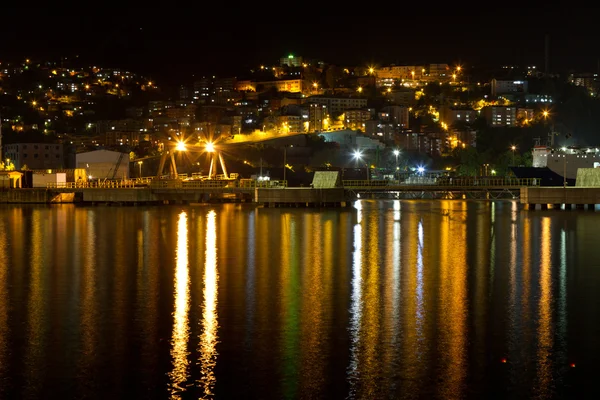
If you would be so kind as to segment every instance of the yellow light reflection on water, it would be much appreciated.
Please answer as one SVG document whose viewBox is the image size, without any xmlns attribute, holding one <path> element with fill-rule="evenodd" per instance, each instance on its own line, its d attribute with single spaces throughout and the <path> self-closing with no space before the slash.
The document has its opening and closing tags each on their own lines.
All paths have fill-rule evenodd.
<svg viewBox="0 0 600 400">
<path fill-rule="evenodd" d="M 350 357 L 350 364 L 348 368 L 348 376 L 350 384 L 350 394 L 348 397 L 352 398 L 356 391 L 356 387 L 359 376 L 359 352 L 361 340 L 361 334 L 360 325 L 362 318 L 362 230 L 360 223 L 360 210 L 359 213 L 359 221 L 354 227 L 354 247 L 352 273 L 351 288 L 350 327 L 350 348 L 351 352 Z"/>
<path fill-rule="evenodd" d="M 441 351 L 439 356 L 442 369 L 439 376 L 440 386 L 440 398 L 462 398 L 467 369 L 467 361 L 466 357 L 467 349 L 467 263 L 467 232 L 464 228 L 463 224 L 450 218 L 443 218 L 440 222 L 440 268 L 439 298 L 440 320 L 438 327 L 438 347 Z M 484 251 L 483 243 L 476 243 L 478 257 L 483 258 L 480 252 Z M 484 238 L 485 233 L 481 226 L 477 226 L 478 238 Z M 478 220 L 483 222 L 483 217 Z M 449 208 L 453 207 L 448 203 Z"/>
<path fill-rule="evenodd" d="M 199 338 L 199 364 L 201 376 L 198 382 L 203 390 L 205 396 L 214 396 L 213 390 L 216 380 L 214 369 L 216 364 L 217 355 L 216 346 L 218 342 L 217 332 L 218 328 L 217 309 L 218 280 L 217 261 L 217 246 L 216 215 L 215 210 L 210 210 L 207 215 L 206 234 L 205 269 L 204 278 L 204 300 L 201 325 L 202 325 L 202 333 Z"/>
<path fill-rule="evenodd" d="M 187 216 L 186 212 L 181 212 L 179 215 L 177 231 L 176 268 L 175 275 L 175 299 L 174 320 L 171 344 L 171 353 L 173 368 L 169 375 L 171 381 L 170 386 L 171 398 L 178 399 L 181 393 L 185 389 L 182 385 L 188 378 L 189 374 L 188 367 L 189 366 L 187 345 L 189 336 L 189 304 L 190 300 L 189 285 L 188 233 Z"/>
<path fill-rule="evenodd" d="M 44 287 L 46 267 L 46 261 L 43 244 L 44 244 L 45 225 L 42 213 L 38 208 L 32 212 L 31 229 L 31 254 L 30 258 L 31 268 L 31 273 L 29 278 L 30 286 L 30 290 L 28 295 L 27 314 L 27 348 L 25 356 L 25 361 L 28 366 L 26 370 L 26 379 L 33 383 L 27 390 L 27 398 L 31 394 L 38 392 L 40 385 L 36 383 L 36 379 L 41 371 L 41 365 L 48 347 L 44 333 L 44 327 L 47 322 L 47 314 L 46 312 L 48 303 L 44 297 Z"/>
<path fill-rule="evenodd" d="M 539 398 L 545 398 L 550 396 L 549 390 L 552 382 L 553 366 L 551 355 L 553 344 L 552 302 L 553 304 L 552 287 L 551 254 L 551 219 L 546 217 L 542 219 L 541 236 L 540 284 L 539 313 L 538 333 L 537 372 L 537 380 L 536 391 L 540 394 Z"/>
<path fill-rule="evenodd" d="M 0 380 L 6 373 L 7 340 L 8 332 L 8 307 L 9 303 L 8 292 L 8 279 L 6 254 L 8 254 L 6 235 L 6 227 L 3 220 L 0 220 Z"/>
</svg>

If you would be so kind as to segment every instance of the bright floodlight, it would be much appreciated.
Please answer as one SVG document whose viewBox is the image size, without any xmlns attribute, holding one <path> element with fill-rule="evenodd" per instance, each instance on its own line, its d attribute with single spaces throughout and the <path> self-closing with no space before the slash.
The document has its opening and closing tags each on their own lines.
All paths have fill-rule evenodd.
<svg viewBox="0 0 600 400">
<path fill-rule="evenodd" d="M 205 150 L 208 152 L 213 152 L 215 151 L 214 144 L 210 142 L 208 142 L 207 144 L 206 142 Z"/>
<path fill-rule="evenodd" d="M 355 152 L 354 150 L 353 156 L 354 154 L 354 158 L 359 159 L 362 157 L 362 153 L 360 151 L 356 150 Z"/>
<path fill-rule="evenodd" d="M 425 169 L 422 167 L 418 167 L 418 171 L 419 173 L 423 173 Z"/>
<path fill-rule="evenodd" d="M 398 151 L 400 150 L 394 150 L 393 153 L 395 156 L 398 156 L 400 152 Z"/>
<path fill-rule="evenodd" d="M 185 151 L 186 149 L 185 143 L 183 142 L 178 142 L 176 146 L 176 150 L 179 151 Z"/>
</svg>

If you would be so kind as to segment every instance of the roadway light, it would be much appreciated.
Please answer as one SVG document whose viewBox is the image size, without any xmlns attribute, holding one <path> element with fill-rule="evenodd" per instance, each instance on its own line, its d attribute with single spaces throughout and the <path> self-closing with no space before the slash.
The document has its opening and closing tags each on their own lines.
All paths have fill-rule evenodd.
<svg viewBox="0 0 600 400">
<path fill-rule="evenodd" d="M 362 152 L 359 151 L 359 150 L 355 150 L 357 151 L 354 151 L 353 155 L 356 160 L 357 158 L 357 160 L 362 158 Z"/>
<path fill-rule="evenodd" d="M 208 142 L 207 144 L 206 142 L 205 151 L 208 152 L 214 152 L 215 150 L 214 144 L 212 142 Z"/>
<path fill-rule="evenodd" d="M 185 151 L 186 149 L 185 143 L 183 142 L 178 142 L 176 146 L 176 150 L 179 151 Z"/>
</svg>

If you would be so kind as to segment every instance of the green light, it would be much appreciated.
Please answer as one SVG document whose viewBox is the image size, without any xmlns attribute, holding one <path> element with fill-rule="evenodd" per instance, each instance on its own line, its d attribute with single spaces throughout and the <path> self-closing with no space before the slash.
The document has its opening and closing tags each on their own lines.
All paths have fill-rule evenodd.
<svg viewBox="0 0 600 400">
<path fill-rule="evenodd" d="M 292 58 L 293 58 L 295 57 L 291 54 L 287 57 L 291 59 Z"/>
</svg>

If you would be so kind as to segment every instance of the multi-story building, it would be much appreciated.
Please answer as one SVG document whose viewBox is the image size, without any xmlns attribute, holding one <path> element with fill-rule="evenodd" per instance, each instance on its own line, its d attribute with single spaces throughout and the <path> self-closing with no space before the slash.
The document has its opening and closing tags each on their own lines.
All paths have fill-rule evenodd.
<svg viewBox="0 0 600 400">
<path fill-rule="evenodd" d="M 284 66 L 287 65 L 290 67 L 302 67 L 303 63 L 303 61 L 302 57 L 298 56 L 293 56 L 295 55 L 291 54 L 290 55 L 280 58 L 280 66 Z"/>
<path fill-rule="evenodd" d="M 295 115 L 283 115 L 278 117 L 278 122 L 279 132 L 284 133 L 290 133 L 305 132 L 303 121 L 302 117 Z"/>
<path fill-rule="evenodd" d="M 179 99 L 181 99 L 186 100 L 191 98 L 192 97 L 191 94 L 192 94 L 190 88 L 184 85 L 181 85 L 179 89 Z"/>
<path fill-rule="evenodd" d="M 308 120 L 309 124 L 308 131 L 311 132 L 319 132 L 323 131 L 326 127 L 329 114 L 328 113 L 328 108 L 326 104 L 308 103 L 309 116 Z"/>
<path fill-rule="evenodd" d="M 177 107 L 169 108 L 166 113 L 167 117 L 178 120 L 178 122 L 183 121 L 188 121 L 188 125 L 195 120 L 197 106 L 193 104 L 190 104 L 185 107 Z"/>
<path fill-rule="evenodd" d="M 150 134 L 147 132 L 141 131 L 114 131 L 109 131 L 105 132 L 105 136 L 104 143 L 107 146 L 121 146 L 119 145 L 135 146 L 139 145 L 141 141 L 150 141 Z"/>
<path fill-rule="evenodd" d="M 466 108 L 462 108 L 447 106 L 442 106 L 440 110 L 440 121 L 450 126 L 457 122 L 462 122 L 471 124 L 475 122 L 479 115 L 478 111 L 472 109 Z"/>
<path fill-rule="evenodd" d="M 348 109 L 361 109 L 367 107 L 367 98 L 351 97 L 328 97 L 312 96 L 307 99 L 307 103 L 312 103 L 321 104 L 327 106 L 328 112 L 332 114 L 340 113 Z"/>
<path fill-rule="evenodd" d="M 235 77 L 231 77 L 229 78 L 215 78 L 213 85 L 213 94 L 226 93 L 232 92 L 235 90 L 237 81 Z"/>
<path fill-rule="evenodd" d="M 174 103 L 165 101 L 149 101 L 148 106 L 148 111 L 150 116 L 152 117 L 156 117 L 166 115 L 166 110 L 174 106 Z"/>
<path fill-rule="evenodd" d="M 193 83 L 193 99 L 197 100 L 204 99 L 208 98 L 211 94 L 213 85 L 213 81 L 214 77 L 203 77 Z"/>
<path fill-rule="evenodd" d="M 415 90 L 409 89 L 402 89 L 397 91 L 393 91 L 390 95 L 393 104 L 401 106 L 409 107 L 413 106 L 416 102 Z"/>
<path fill-rule="evenodd" d="M 114 120 L 101 120 L 96 123 L 96 129 L 97 133 L 101 135 L 107 132 L 142 132 L 146 126 L 144 121 L 137 119 L 128 118 L 130 119 Z"/>
<path fill-rule="evenodd" d="M 428 77 L 432 80 L 444 80 L 450 76 L 451 76 L 450 69 L 449 65 L 445 63 L 439 63 L 437 64 L 429 64 L 426 72 Z"/>
<path fill-rule="evenodd" d="M 491 95 L 494 97 L 501 94 L 510 94 L 515 93 L 524 94 L 528 92 L 528 82 L 525 80 L 503 80 L 491 79 Z"/>
<path fill-rule="evenodd" d="M 395 136 L 399 130 L 397 125 L 393 123 L 388 122 L 384 122 L 380 120 L 369 120 L 365 122 L 365 131 L 366 135 L 370 137 L 374 137 L 386 141 L 392 141 Z"/>
<path fill-rule="evenodd" d="M 4 145 L 4 160 L 8 159 L 10 163 L 14 164 L 16 170 L 20 170 L 25 167 L 32 170 L 39 169 L 60 169 L 64 168 L 64 150 L 62 144 L 48 143 L 19 143 Z"/>
<path fill-rule="evenodd" d="M 516 113 L 516 107 L 508 106 L 487 106 L 482 109 L 482 113 L 486 120 L 488 124 L 493 127 L 516 126 L 517 122 Z"/>
<path fill-rule="evenodd" d="M 292 79 L 288 80 L 284 80 L 268 81 L 256 82 L 255 87 L 257 91 L 265 91 L 274 88 L 279 92 L 302 93 L 308 93 L 311 89 L 310 82 L 300 79 Z"/>
<path fill-rule="evenodd" d="M 398 125 L 402 129 L 409 129 L 409 108 L 404 106 L 387 106 L 383 107 L 380 114 L 380 119 L 387 122 L 391 122 Z M 386 115 L 383 118 L 381 115 L 382 114 Z"/>
<path fill-rule="evenodd" d="M 227 108 L 223 106 L 213 105 L 204 105 L 200 107 L 199 116 L 199 122 L 209 122 L 215 124 L 220 123 L 221 119 L 226 115 Z"/>
<path fill-rule="evenodd" d="M 250 80 L 241 80 L 236 82 L 235 86 L 235 90 L 237 91 L 244 92 L 255 92 L 256 90 L 256 83 Z"/>
<path fill-rule="evenodd" d="M 349 109 L 344 111 L 344 125 L 347 129 L 358 130 L 365 132 L 366 128 L 366 122 L 371 119 L 371 111 L 363 109 Z"/>
</svg>

